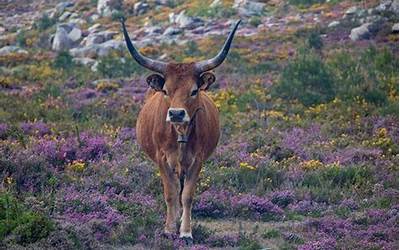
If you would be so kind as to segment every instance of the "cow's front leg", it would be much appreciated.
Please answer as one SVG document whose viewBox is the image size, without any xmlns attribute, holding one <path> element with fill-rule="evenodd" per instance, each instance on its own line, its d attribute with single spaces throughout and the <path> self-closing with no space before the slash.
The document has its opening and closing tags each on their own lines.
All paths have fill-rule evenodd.
<svg viewBox="0 0 400 250">
<path fill-rule="evenodd" d="M 167 209 L 167 213 L 165 227 L 164 232 L 167 234 L 175 234 L 177 231 L 177 220 L 180 207 L 179 204 L 179 181 L 177 176 L 173 169 L 170 168 L 167 163 L 160 167 L 160 172 L 163 184 L 164 192 L 164 198 L 166 203 Z"/>
<path fill-rule="evenodd" d="M 192 242 L 193 236 L 192 238 L 191 221 L 191 212 L 193 199 L 197 181 L 199 176 L 200 168 L 200 164 L 196 162 L 187 172 L 185 176 L 184 186 L 182 193 L 182 204 L 183 210 L 181 220 L 180 233 L 180 237 L 184 239 L 188 242 Z"/>
</svg>

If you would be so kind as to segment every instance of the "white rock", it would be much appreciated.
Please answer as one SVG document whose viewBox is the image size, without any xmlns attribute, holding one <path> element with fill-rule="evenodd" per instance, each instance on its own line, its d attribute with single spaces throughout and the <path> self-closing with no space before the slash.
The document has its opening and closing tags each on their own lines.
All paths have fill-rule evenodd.
<svg viewBox="0 0 400 250">
<path fill-rule="evenodd" d="M 330 28 L 338 26 L 340 23 L 339 21 L 332 21 L 332 22 L 328 24 L 329 29 Z"/>
<path fill-rule="evenodd" d="M 93 66 L 96 62 L 96 60 L 89 58 L 73 58 L 73 61 L 74 63 L 84 65 L 89 67 Z"/>
<path fill-rule="evenodd" d="M 52 47 L 53 50 L 58 51 L 66 50 L 72 48 L 73 42 L 70 38 L 69 39 L 68 33 L 64 28 L 59 26 L 57 29 L 56 33 L 53 40 Z"/>
<path fill-rule="evenodd" d="M 98 14 L 99 14 L 102 16 L 106 16 L 110 17 L 111 16 L 113 11 L 117 8 L 117 9 L 121 7 L 122 5 L 122 0 L 98 0 L 97 7 Z"/>
<path fill-rule="evenodd" d="M 74 27 L 68 34 L 68 37 L 74 42 L 75 42 L 79 41 L 82 37 L 82 31 L 78 28 Z"/>
<path fill-rule="evenodd" d="M 136 15 L 140 15 L 144 14 L 148 11 L 150 7 L 149 4 L 142 1 L 135 3 L 134 6 L 134 14 Z"/>
<path fill-rule="evenodd" d="M 366 23 L 358 27 L 351 30 L 351 34 L 349 36 L 351 40 L 355 41 L 364 39 L 368 39 L 371 35 L 371 34 L 369 30 L 369 26 L 372 24 L 370 23 Z"/>
<path fill-rule="evenodd" d="M 173 27 L 169 27 L 164 31 L 163 35 L 166 36 L 170 36 L 180 34 L 182 33 L 182 30 L 178 28 Z"/>
<path fill-rule="evenodd" d="M 28 52 L 27 51 L 16 46 L 6 46 L 0 49 L 0 56 L 5 56 L 11 54 L 16 54 L 14 53 L 20 54 L 18 53 L 24 54 L 28 54 Z"/>
<path fill-rule="evenodd" d="M 234 8 L 238 9 L 239 14 L 242 15 L 246 16 L 261 15 L 263 12 L 266 4 L 260 2 L 248 0 L 235 0 L 233 7 Z"/>
<path fill-rule="evenodd" d="M 221 7 L 222 5 L 222 4 L 221 0 L 214 0 L 210 5 L 211 8 Z"/>
<path fill-rule="evenodd" d="M 63 22 L 67 20 L 71 15 L 72 13 L 68 11 L 65 12 L 57 19 L 62 22 Z"/>
</svg>

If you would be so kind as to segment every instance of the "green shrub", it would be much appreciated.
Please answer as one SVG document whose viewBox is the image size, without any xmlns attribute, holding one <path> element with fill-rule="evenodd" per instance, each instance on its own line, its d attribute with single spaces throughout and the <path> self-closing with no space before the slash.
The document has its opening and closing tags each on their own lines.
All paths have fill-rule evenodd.
<svg viewBox="0 0 400 250">
<path fill-rule="evenodd" d="M 27 244 L 32 243 L 40 239 L 47 237 L 49 233 L 53 230 L 53 223 L 45 216 L 26 209 L 20 204 L 18 200 L 8 193 L 0 193 L 0 240 L 3 240 L 6 236 L 10 236 L 16 243 L 24 245 Z"/>
<path fill-rule="evenodd" d="M 252 16 L 249 21 L 249 22 L 252 26 L 256 27 L 262 23 L 261 20 L 262 19 L 258 16 Z"/>
<path fill-rule="evenodd" d="M 26 42 L 26 31 L 22 30 L 21 31 L 17 33 L 16 39 L 17 45 L 21 47 L 25 47 L 27 45 Z"/>
<path fill-rule="evenodd" d="M 55 24 L 56 22 L 57 21 L 53 18 L 50 18 L 47 14 L 43 14 L 41 18 L 36 22 L 34 23 L 34 27 L 39 30 L 43 31 L 49 28 Z"/>
<path fill-rule="evenodd" d="M 125 16 L 123 11 L 113 11 L 111 17 L 112 20 L 114 21 L 118 21 L 122 19 L 126 20 L 125 19 Z"/>
<path fill-rule="evenodd" d="M 263 238 L 267 239 L 271 239 L 280 237 L 281 234 L 279 230 L 275 229 L 269 229 L 265 231 L 262 235 Z"/>
<path fill-rule="evenodd" d="M 63 51 L 59 52 L 54 60 L 53 65 L 55 68 L 68 70 L 74 67 L 73 57 L 72 57 L 68 51 Z"/>
<path fill-rule="evenodd" d="M 323 42 L 321 36 L 319 32 L 314 31 L 310 33 L 307 40 L 308 47 L 310 48 L 319 50 L 322 49 L 323 45 Z"/>
<path fill-rule="evenodd" d="M 294 5 L 296 5 L 301 7 L 305 7 L 313 5 L 313 4 L 324 3 L 327 1 L 325 0 L 289 0 L 289 4 Z"/>
<path fill-rule="evenodd" d="M 352 100 L 357 96 L 361 97 L 370 103 L 378 105 L 384 105 L 388 104 L 389 100 L 396 101 L 398 98 L 398 60 L 387 48 L 380 50 L 374 47 L 370 47 L 359 55 L 353 55 L 347 51 L 341 51 L 328 59 L 328 65 L 335 78 L 335 91 L 337 96 L 344 100 Z"/>
<path fill-rule="evenodd" d="M 334 80 L 333 76 L 320 57 L 311 50 L 300 50 L 296 58 L 285 67 L 282 73 L 279 83 L 273 87 L 272 94 L 278 97 L 281 97 L 288 100 L 298 99 L 302 103 L 307 106 L 328 102 L 333 99 L 335 95 L 334 88 Z"/>
</svg>

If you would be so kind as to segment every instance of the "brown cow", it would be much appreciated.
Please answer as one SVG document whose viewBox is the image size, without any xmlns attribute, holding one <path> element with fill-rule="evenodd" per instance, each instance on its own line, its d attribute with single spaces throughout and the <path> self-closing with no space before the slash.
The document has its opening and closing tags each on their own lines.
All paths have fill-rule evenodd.
<svg viewBox="0 0 400 250">
<path fill-rule="evenodd" d="M 159 167 L 164 189 L 164 196 L 167 208 L 167 215 L 165 227 L 165 234 L 175 233 L 177 228 L 177 218 L 182 204 L 183 209 L 180 228 L 180 236 L 188 243 L 192 243 L 191 222 L 191 209 L 195 187 L 201 168 L 202 163 L 211 155 L 219 140 L 219 121 L 217 108 L 205 92 L 215 80 L 215 76 L 209 71 L 217 67 L 223 62 L 227 55 L 236 30 L 241 20 L 239 20 L 229 35 L 222 49 L 217 56 L 211 59 L 194 63 L 166 63 L 153 60 L 145 57 L 138 52 L 133 45 L 126 30 L 124 22 L 122 21 L 123 32 L 128 49 L 133 58 L 141 65 L 146 68 L 159 73 L 148 76 L 147 81 L 150 87 L 147 93 L 144 106 L 139 114 L 136 127 L 137 139 L 139 144 L 144 151 Z"/>
</svg>

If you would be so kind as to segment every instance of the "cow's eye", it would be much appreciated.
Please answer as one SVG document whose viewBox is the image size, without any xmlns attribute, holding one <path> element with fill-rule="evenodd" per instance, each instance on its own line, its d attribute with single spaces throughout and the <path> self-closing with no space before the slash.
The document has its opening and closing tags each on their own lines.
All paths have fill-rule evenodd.
<svg viewBox="0 0 400 250">
<path fill-rule="evenodd" d="M 191 96 L 193 96 L 197 95 L 198 91 L 198 89 L 196 89 L 191 92 Z"/>
</svg>

